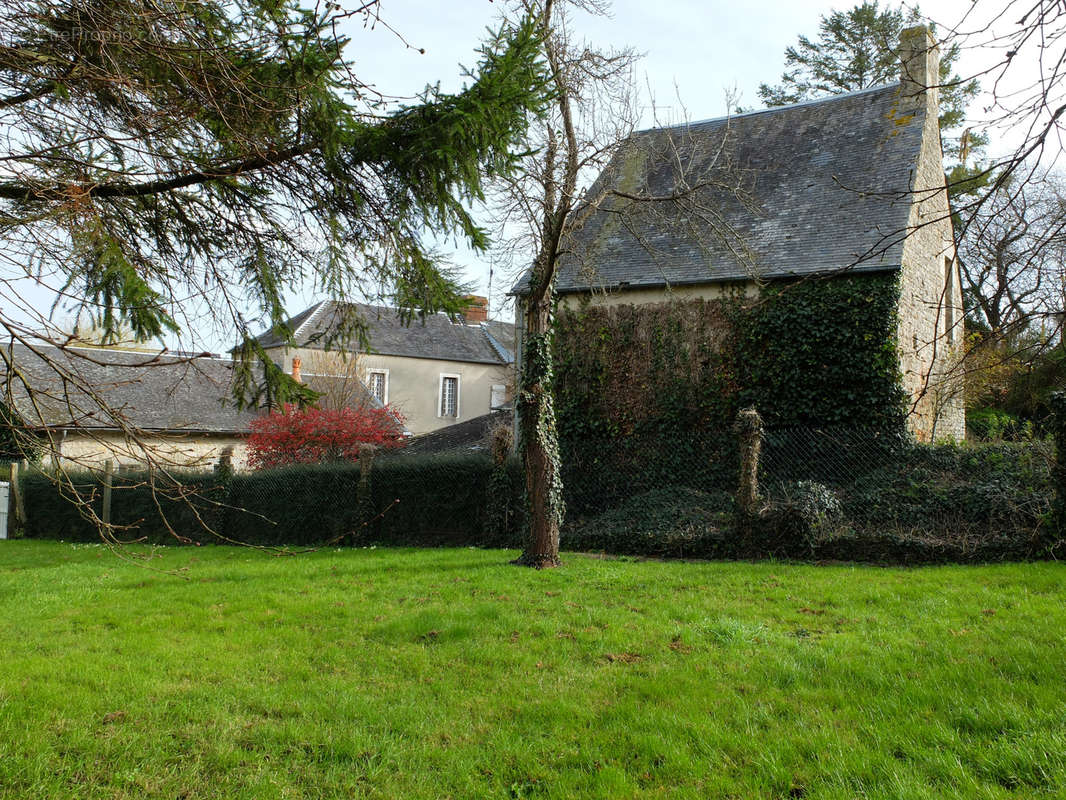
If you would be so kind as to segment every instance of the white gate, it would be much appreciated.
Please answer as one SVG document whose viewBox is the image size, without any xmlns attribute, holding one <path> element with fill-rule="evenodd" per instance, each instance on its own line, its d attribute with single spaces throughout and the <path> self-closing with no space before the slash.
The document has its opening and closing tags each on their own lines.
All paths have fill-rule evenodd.
<svg viewBox="0 0 1066 800">
<path fill-rule="evenodd" d="M 8 524 L 9 486 L 9 482 L 0 482 L 0 539 L 8 539 Z"/>
</svg>

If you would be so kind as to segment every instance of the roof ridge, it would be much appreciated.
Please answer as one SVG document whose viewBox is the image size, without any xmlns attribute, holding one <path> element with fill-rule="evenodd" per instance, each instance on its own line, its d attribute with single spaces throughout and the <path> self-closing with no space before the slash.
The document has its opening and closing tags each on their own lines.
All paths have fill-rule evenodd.
<svg viewBox="0 0 1066 800">
<path fill-rule="evenodd" d="M 494 350 L 505 364 L 510 363 L 511 359 L 510 352 L 506 350 L 500 342 L 498 342 L 488 329 L 487 320 L 477 324 L 479 328 L 485 336 Z"/>
<path fill-rule="evenodd" d="M 634 135 L 695 126 L 785 111 L 792 109 L 845 99 L 879 91 L 900 85 L 899 80 L 887 83 L 839 94 L 832 94 L 785 105 L 765 108 L 690 121 L 669 125 L 655 126 L 634 131 Z"/>
<path fill-rule="evenodd" d="M 188 363 L 208 361 L 218 361 L 233 365 L 232 357 L 203 351 L 199 353 L 183 352 L 167 349 L 151 350 L 127 349 L 118 347 L 82 345 L 61 345 L 45 342 L 31 346 L 19 341 L 12 343 L 15 347 L 21 347 L 32 350 L 34 348 L 48 348 L 63 351 L 69 351 L 73 350 L 109 353 L 116 353 L 145 356 L 152 360 L 163 358 L 175 360 L 158 362 L 164 365 L 176 363 Z M 6 343 L 3 347 L 10 347 Z"/>
<path fill-rule="evenodd" d="M 298 341 L 299 334 L 321 311 L 324 306 L 328 303 L 333 302 L 332 300 L 326 299 L 318 302 L 317 306 L 293 332 L 292 334 L 292 338 L 294 345 L 299 346 Z"/>
</svg>

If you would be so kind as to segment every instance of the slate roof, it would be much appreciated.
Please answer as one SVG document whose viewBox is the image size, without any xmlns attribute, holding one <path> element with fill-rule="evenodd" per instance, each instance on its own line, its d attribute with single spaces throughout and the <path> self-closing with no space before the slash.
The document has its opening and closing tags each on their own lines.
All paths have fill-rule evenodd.
<svg viewBox="0 0 1066 800">
<path fill-rule="evenodd" d="M 16 409 L 28 425 L 35 427 L 114 429 L 120 427 L 115 418 L 120 415 L 131 425 L 147 431 L 230 433 L 248 433 L 250 422 L 258 415 L 255 411 L 238 411 L 228 399 L 233 376 L 231 361 L 219 358 L 199 358 L 185 359 L 151 353 L 92 348 L 74 348 L 36 347 L 42 357 L 24 345 L 17 344 L 6 349 L 35 392 L 32 402 L 21 380 L 13 378 L 11 386 Z M 114 411 L 114 418 L 101 410 L 99 402 L 80 389 L 78 385 L 92 388 Z M 60 371 L 72 376 L 65 386 Z M 0 375 L 0 384 L 7 381 L 6 375 Z"/>
<path fill-rule="evenodd" d="M 509 424 L 513 421 L 513 411 L 506 409 L 494 411 L 423 434 L 410 438 L 403 450 L 396 450 L 396 455 L 411 454 L 438 453 L 460 450 L 486 452 L 491 448 L 490 434 L 497 426 Z"/>
<path fill-rule="evenodd" d="M 331 331 L 344 324 L 343 320 L 354 311 L 360 315 L 366 324 L 371 353 L 375 354 L 488 364 L 508 364 L 514 361 L 514 324 L 497 321 L 491 321 L 476 325 L 453 322 L 446 314 L 432 314 L 420 320 L 417 316 L 405 325 L 395 308 L 359 304 L 343 304 L 326 299 L 290 319 L 287 325 L 294 331 L 295 347 L 325 348 Z M 272 330 L 259 335 L 258 340 L 264 348 L 286 346 L 284 338 Z"/>
<path fill-rule="evenodd" d="M 507 364 L 514 362 L 517 348 L 516 335 L 516 327 L 514 323 L 509 323 L 496 320 L 489 320 L 481 325 L 489 337 L 490 341 Z"/>
<path fill-rule="evenodd" d="M 557 291 L 564 293 L 599 288 L 637 288 L 799 276 L 844 270 L 867 271 L 899 268 L 911 201 L 909 194 L 920 151 L 924 110 L 900 114 L 898 83 L 826 99 L 685 125 L 637 132 L 626 142 L 587 193 L 593 199 L 606 185 L 644 196 L 675 196 L 680 182 L 676 162 L 687 165 L 682 176 L 689 186 L 704 185 L 696 202 L 636 202 L 611 196 L 568 241 L 557 279 Z M 739 202 L 730 191 L 707 185 L 722 180 L 741 183 L 750 202 Z M 724 245 L 708 221 L 713 217 L 730 232 Z M 511 291 L 523 294 L 528 278 L 524 275 Z"/>
</svg>

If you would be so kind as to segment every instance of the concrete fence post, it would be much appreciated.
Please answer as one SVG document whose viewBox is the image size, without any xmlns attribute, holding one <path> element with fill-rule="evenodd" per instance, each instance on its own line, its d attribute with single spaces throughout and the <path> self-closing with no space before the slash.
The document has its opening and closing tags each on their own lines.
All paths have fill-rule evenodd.
<svg viewBox="0 0 1066 800">
<path fill-rule="evenodd" d="M 114 461 L 108 458 L 105 463 L 103 481 L 102 504 L 102 520 L 105 525 L 110 525 L 111 521 L 112 501 L 112 489 L 114 466 Z"/>
<path fill-rule="evenodd" d="M 512 429 L 502 425 L 497 427 L 492 431 L 491 444 L 491 455 L 494 466 L 498 468 L 503 466 L 512 452 L 514 447 L 514 438 Z"/>
<path fill-rule="evenodd" d="M 20 485 L 20 467 L 18 462 L 11 462 L 9 470 L 9 481 L 11 496 L 11 506 L 14 513 L 15 525 L 15 529 L 19 531 L 23 530 L 26 522 L 25 507 L 23 497 L 22 489 Z M 21 470 L 25 470 L 24 466 Z"/>
<path fill-rule="evenodd" d="M 508 469 L 508 460 L 514 449 L 513 427 L 501 425 L 492 431 L 490 441 L 490 451 L 492 466 L 485 489 L 483 533 L 487 544 L 494 546 L 510 546 L 519 542 L 512 541 L 512 529 L 517 508 L 516 499 L 511 474 Z"/>
<path fill-rule="evenodd" d="M 756 409 L 752 407 L 739 411 L 735 426 L 738 438 L 740 462 L 739 483 L 736 500 L 738 511 L 744 516 L 754 516 L 758 510 L 759 500 L 758 474 L 764 427 L 762 420 Z"/>
</svg>

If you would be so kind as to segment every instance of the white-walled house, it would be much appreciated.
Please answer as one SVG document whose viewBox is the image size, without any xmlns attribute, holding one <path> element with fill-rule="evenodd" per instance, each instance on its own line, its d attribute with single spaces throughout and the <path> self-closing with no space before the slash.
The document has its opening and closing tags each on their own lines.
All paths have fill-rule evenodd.
<svg viewBox="0 0 1066 800">
<path fill-rule="evenodd" d="M 407 430 L 414 436 L 487 414 L 510 403 L 513 380 L 515 330 L 513 324 L 487 319 L 484 298 L 472 298 L 475 304 L 464 317 L 454 318 L 441 313 L 404 321 L 396 308 L 322 300 L 289 320 L 293 341 L 289 344 L 280 334 L 268 330 L 258 340 L 275 363 L 314 387 L 317 379 L 351 375 L 359 380 L 375 399 L 402 413 Z M 337 335 L 339 329 L 347 330 L 351 319 L 361 320 L 369 348 L 360 348 L 354 335 Z"/>
</svg>

